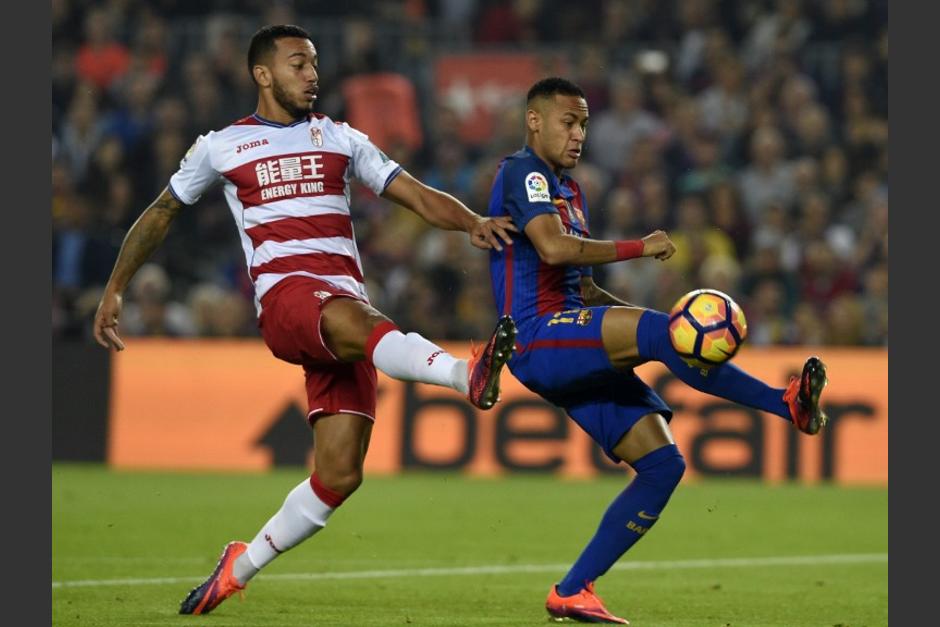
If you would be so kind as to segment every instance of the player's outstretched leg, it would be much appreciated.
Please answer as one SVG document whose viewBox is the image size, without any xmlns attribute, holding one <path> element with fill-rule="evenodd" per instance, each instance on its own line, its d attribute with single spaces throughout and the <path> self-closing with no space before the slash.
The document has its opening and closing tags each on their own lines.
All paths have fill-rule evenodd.
<svg viewBox="0 0 940 627">
<path fill-rule="evenodd" d="M 652 310 L 643 310 L 636 325 L 636 342 L 638 354 L 641 359 L 659 361 L 681 380 L 695 389 L 744 405 L 772 413 L 791 421 L 801 430 L 814 435 L 828 420 L 819 405 L 819 397 L 827 381 L 824 363 L 816 357 L 809 358 L 804 366 L 801 378 L 793 378 L 787 388 L 775 388 L 753 377 L 730 362 L 704 370 L 689 366 L 674 349 L 669 338 L 667 314 Z"/>
<path fill-rule="evenodd" d="M 510 316 L 500 318 L 483 351 L 469 360 L 459 359 L 417 333 L 402 333 L 397 325 L 369 305 L 351 298 L 335 298 L 324 307 L 321 323 L 325 337 L 333 353 L 342 361 L 365 359 L 372 362 L 377 369 L 398 380 L 423 382 L 449 387 L 467 395 L 468 400 L 478 408 L 490 409 L 498 398 L 500 372 L 514 350 L 515 326 Z"/>
<path fill-rule="evenodd" d="M 372 361 L 376 368 L 396 379 L 425 382 L 451 387 L 467 395 L 467 399 L 475 406 L 481 409 L 489 409 L 498 401 L 500 372 L 513 353 L 516 328 L 510 316 L 503 316 L 499 320 L 484 348 L 475 352 L 469 361 L 456 358 L 440 347 L 416 333 L 402 334 L 394 323 L 388 322 L 377 325 L 370 334 L 366 344 L 366 357 Z"/>
</svg>

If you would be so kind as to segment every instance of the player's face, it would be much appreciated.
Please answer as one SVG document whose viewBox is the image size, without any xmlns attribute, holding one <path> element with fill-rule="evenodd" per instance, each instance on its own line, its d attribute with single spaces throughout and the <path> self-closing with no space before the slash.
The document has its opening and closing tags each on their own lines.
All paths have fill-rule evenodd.
<svg viewBox="0 0 940 627">
<path fill-rule="evenodd" d="M 272 92 L 275 99 L 292 117 L 300 118 L 313 111 L 318 92 L 318 55 L 312 42 L 303 38 L 286 37 L 276 40 L 276 51 L 273 56 L 271 69 L 272 75 Z"/>
<path fill-rule="evenodd" d="M 549 165 L 557 169 L 569 169 L 575 167 L 580 159 L 586 135 L 588 118 L 588 106 L 585 99 L 580 97 L 556 94 L 553 98 L 542 103 L 541 110 L 541 121 L 538 134 L 543 156 L 549 160 Z"/>
</svg>

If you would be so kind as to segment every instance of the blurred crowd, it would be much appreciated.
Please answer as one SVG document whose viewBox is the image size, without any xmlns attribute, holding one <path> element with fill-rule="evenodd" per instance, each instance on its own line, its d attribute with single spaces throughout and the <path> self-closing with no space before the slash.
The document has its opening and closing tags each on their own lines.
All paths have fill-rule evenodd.
<svg viewBox="0 0 940 627">
<path fill-rule="evenodd" d="M 253 112 L 257 96 L 244 62 L 248 39 L 264 23 L 297 23 L 312 33 L 321 58 L 319 110 L 341 121 L 349 108 L 338 85 L 351 76 L 390 71 L 409 79 L 418 95 L 422 142 L 382 146 L 412 174 L 484 213 L 498 161 L 524 144 L 523 96 L 508 99 L 495 110 L 492 135 L 474 146 L 460 139 L 458 109 L 434 90 L 433 63 L 441 53 L 475 51 L 526 51 L 538 54 L 546 69 L 579 83 L 587 94 L 591 117 L 583 161 L 572 173 L 586 192 L 594 238 L 641 238 L 656 228 L 667 229 L 680 251 L 669 261 L 638 260 L 595 268 L 597 283 L 634 304 L 666 310 L 687 290 L 710 286 L 732 295 L 746 310 L 751 344 L 887 345 L 888 329 L 887 0 L 512 0 L 416 0 L 291 3 L 254 0 L 53 0 L 52 137 L 53 336 L 88 339 L 91 319 L 127 229 L 166 184 L 195 137 Z M 414 215 L 356 186 L 353 190 L 353 216 L 370 299 L 400 325 L 439 339 L 484 338 L 495 320 L 486 254 L 471 247 L 463 234 L 432 230 Z M 219 188 L 179 215 L 166 242 L 129 286 L 121 328 L 124 335 L 237 337 L 258 335 L 243 252 Z"/>
</svg>

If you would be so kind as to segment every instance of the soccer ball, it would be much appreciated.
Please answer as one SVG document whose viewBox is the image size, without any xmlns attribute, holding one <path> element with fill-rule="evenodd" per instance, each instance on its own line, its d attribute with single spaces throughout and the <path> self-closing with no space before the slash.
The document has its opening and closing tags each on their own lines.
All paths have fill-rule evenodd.
<svg viewBox="0 0 940 627">
<path fill-rule="evenodd" d="M 671 310 L 669 320 L 669 334 L 672 345 L 686 363 L 694 367 L 706 369 L 725 362 L 734 356 L 746 338 L 747 328 L 745 317 L 741 309 L 727 294 L 713 289 L 701 289 L 690 292 L 679 299 Z"/>
</svg>

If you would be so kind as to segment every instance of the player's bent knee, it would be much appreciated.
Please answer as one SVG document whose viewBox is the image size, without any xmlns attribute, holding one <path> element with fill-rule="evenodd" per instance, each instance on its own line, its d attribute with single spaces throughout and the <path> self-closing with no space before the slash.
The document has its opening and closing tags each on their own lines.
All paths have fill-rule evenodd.
<svg viewBox="0 0 940 627">
<path fill-rule="evenodd" d="M 634 466 L 640 478 L 646 483 L 671 492 L 678 485 L 686 470 L 686 463 L 681 453 L 673 443 L 653 451 L 636 462 Z"/>
<path fill-rule="evenodd" d="M 629 368 L 637 366 L 641 363 L 637 340 L 637 330 L 640 318 L 646 310 L 641 308 L 615 306 L 609 308 L 605 314 L 601 327 L 602 341 L 609 358 L 614 366 L 620 368 Z"/>
<path fill-rule="evenodd" d="M 687 466 L 683 456 L 677 452 L 674 457 L 669 458 L 665 465 L 662 476 L 664 481 L 673 488 L 679 484 L 685 472 Z"/>
<path fill-rule="evenodd" d="M 329 489 L 345 497 L 349 496 L 359 488 L 363 480 L 363 474 L 361 470 L 336 470 L 332 471 L 324 469 L 318 469 L 317 474 L 321 483 Z"/>
<path fill-rule="evenodd" d="M 372 307 L 360 301 L 350 298 L 335 298 L 324 307 L 321 316 L 321 329 L 325 342 L 332 353 L 341 361 L 357 361 L 364 358 L 366 344 L 370 334 L 375 327 L 384 322 L 389 322 L 388 318 Z"/>
</svg>

